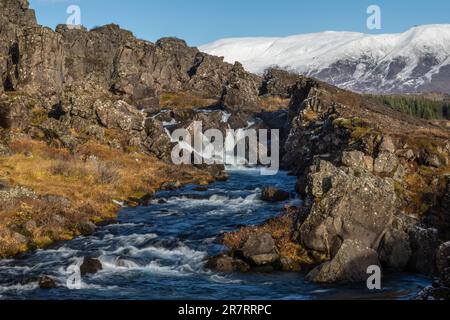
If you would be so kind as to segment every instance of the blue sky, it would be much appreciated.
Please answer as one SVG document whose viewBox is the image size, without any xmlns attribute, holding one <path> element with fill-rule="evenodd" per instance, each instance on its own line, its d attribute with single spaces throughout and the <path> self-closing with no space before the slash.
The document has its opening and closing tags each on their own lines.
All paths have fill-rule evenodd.
<svg viewBox="0 0 450 320">
<path fill-rule="evenodd" d="M 383 33 L 402 32 L 415 25 L 441 23 L 450 23 L 450 0 L 409 1 L 403 0 L 267 0 L 107 0 L 30 0 L 31 7 L 36 10 L 39 23 L 53 28 L 60 23 L 65 23 L 68 16 L 66 10 L 69 5 L 76 4 L 81 8 L 81 23 L 89 28 L 113 22 L 130 31 L 140 38 L 154 41 L 164 36 L 174 36 L 184 39 L 191 45 L 198 46 L 221 38 L 253 36 L 282 36 L 328 30 L 339 30 L 373 33 Z M 380 6 L 382 15 L 382 30 L 369 31 L 366 26 L 367 14 L 367 7 L 373 4 Z"/>
</svg>

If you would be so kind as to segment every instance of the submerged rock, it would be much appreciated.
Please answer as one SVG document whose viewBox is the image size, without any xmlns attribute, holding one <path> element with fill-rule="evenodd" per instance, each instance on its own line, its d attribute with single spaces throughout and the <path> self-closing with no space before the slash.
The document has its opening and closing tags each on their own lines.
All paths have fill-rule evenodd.
<svg viewBox="0 0 450 320">
<path fill-rule="evenodd" d="M 198 186 L 193 189 L 194 191 L 203 192 L 208 191 L 208 187 L 206 186 Z"/>
</svg>

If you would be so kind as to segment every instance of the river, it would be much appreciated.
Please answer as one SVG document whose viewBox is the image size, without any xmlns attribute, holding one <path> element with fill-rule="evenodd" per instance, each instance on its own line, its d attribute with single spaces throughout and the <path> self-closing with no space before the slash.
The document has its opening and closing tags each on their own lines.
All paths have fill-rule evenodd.
<svg viewBox="0 0 450 320">
<path fill-rule="evenodd" d="M 154 202 L 147 207 L 125 208 L 120 212 L 117 223 L 101 227 L 92 236 L 82 237 L 41 250 L 26 254 L 17 259 L 0 261 L 0 299 L 293 299 L 297 300 L 314 299 L 410 299 L 431 281 L 425 277 L 408 274 L 390 274 L 383 278 L 383 290 L 371 293 L 364 284 L 345 286 L 320 286 L 305 282 L 303 274 L 278 272 L 269 274 L 259 273 L 233 274 L 227 275 L 215 273 L 204 268 L 206 256 L 219 253 L 223 248 L 216 240 L 217 236 L 226 231 L 232 231 L 244 225 L 258 224 L 280 213 L 285 204 L 299 204 L 300 200 L 294 198 L 286 203 L 270 204 L 259 200 L 261 188 L 266 185 L 277 186 L 285 190 L 294 190 L 295 178 L 281 172 L 275 176 L 261 176 L 258 169 L 230 169 L 229 181 L 213 183 L 207 191 L 195 191 L 195 186 L 187 186 L 180 190 L 159 192 Z M 67 282 L 86 256 L 97 258 L 102 262 L 103 270 L 94 275 L 82 277 L 75 288 L 68 289 Z M 61 287 L 48 290 L 40 289 L 35 279 L 44 275 L 55 278 Z"/>
</svg>

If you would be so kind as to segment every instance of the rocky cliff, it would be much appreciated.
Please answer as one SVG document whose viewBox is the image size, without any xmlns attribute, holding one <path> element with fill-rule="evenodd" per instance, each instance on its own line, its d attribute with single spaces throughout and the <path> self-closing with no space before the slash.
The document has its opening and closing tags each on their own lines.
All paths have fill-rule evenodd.
<svg viewBox="0 0 450 320">
<path fill-rule="evenodd" d="M 308 271 L 307 280 L 326 283 L 363 281 L 367 279 L 367 266 L 378 265 L 387 270 L 411 271 L 430 274 L 437 271 L 435 260 L 439 244 L 448 240 L 448 202 L 450 182 L 450 130 L 443 124 L 416 119 L 395 111 L 371 99 L 309 78 L 299 77 L 290 90 L 292 97 L 289 106 L 288 135 L 284 147 L 283 166 L 298 176 L 297 190 L 305 201 L 301 208 L 290 208 L 281 216 L 259 227 L 245 228 L 238 232 L 225 235 L 223 243 L 231 249 L 228 255 L 212 258 L 210 265 L 219 269 L 243 269 L 267 267 L 278 269 Z M 253 258 L 270 252 L 277 254 L 262 262 Z M 245 249 L 254 241 L 260 243 L 252 253 Z"/>
</svg>

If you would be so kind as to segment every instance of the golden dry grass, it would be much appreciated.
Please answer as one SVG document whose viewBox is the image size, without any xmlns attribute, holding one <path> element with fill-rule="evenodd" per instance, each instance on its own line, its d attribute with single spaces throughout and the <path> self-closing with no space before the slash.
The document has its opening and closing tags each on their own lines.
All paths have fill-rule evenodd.
<svg viewBox="0 0 450 320">
<path fill-rule="evenodd" d="M 264 97 L 260 98 L 260 103 L 262 110 L 269 112 L 272 112 L 282 110 L 287 110 L 289 105 L 290 99 L 281 98 L 281 97 L 270 96 L 268 97 Z"/>
<path fill-rule="evenodd" d="M 79 234 L 76 224 L 83 220 L 96 223 L 114 218 L 120 208 L 113 200 L 124 201 L 130 203 L 156 191 L 165 182 L 179 181 L 183 184 L 192 182 L 202 184 L 206 184 L 212 181 L 212 177 L 207 173 L 188 166 L 174 167 L 155 158 L 137 153 L 125 153 L 94 142 L 88 142 L 75 154 L 70 154 L 67 150 L 49 147 L 46 143 L 26 139 L 14 142 L 10 146 L 15 153 L 12 157 L 0 157 L 0 176 L 11 186 L 22 186 L 32 190 L 39 196 L 52 195 L 63 197 L 69 200 L 72 205 L 68 208 L 56 203 L 50 203 L 37 199 L 13 199 L 0 205 L 0 257 L 10 256 L 34 247 L 43 247 L 55 241 L 71 239 Z M 32 232 L 28 231 L 24 232 L 24 225 L 30 220 L 38 225 Z M 27 245 L 17 239 L 18 234 L 23 235 L 29 240 Z M 16 238 L 11 234 L 10 230 L 15 231 Z M 63 219 L 55 219 L 56 215 Z"/>
<path fill-rule="evenodd" d="M 160 107 L 164 109 L 167 108 L 187 109 L 200 108 L 205 108 L 216 104 L 217 100 L 197 94 L 190 92 L 178 92 L 176 93 L 163 93 L 160 98 Z"/>
</svg>

